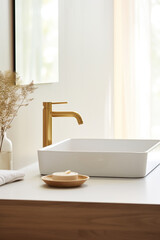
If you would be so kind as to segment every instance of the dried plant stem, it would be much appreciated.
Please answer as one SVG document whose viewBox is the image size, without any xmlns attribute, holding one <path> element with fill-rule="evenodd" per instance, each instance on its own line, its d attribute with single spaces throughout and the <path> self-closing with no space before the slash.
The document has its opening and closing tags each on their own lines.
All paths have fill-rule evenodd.
<svg viewBox="0 0 160 240">
<path fill-rule="evenodd" d="M 1 135 L 0 148 L 0 153 L 2 151 L 2 147 L 4 138 L 4 131 L 1 131 Z"/>
<path fill-rule="evenodd" d="M 13 116 L 10 122 L 9 123 L 10 126 L 13 121 L 19 110 L 21 106 L 22 106 L 25 99 L 25 97 L 21 102 Z"/>
</svg>

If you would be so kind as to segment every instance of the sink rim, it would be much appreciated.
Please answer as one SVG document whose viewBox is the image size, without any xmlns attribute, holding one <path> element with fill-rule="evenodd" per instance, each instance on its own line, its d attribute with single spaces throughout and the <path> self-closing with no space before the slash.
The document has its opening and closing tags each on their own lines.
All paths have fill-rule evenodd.
<svg viewBox="0 0 160 240">
<path fill-rule="evenodd" d="M 159 145 L 160 145 L 160 140 L 156 139 L 114 139 L 90 138 L 68 138 L 63 140 L 45 147 L 38 149 L 38 152 L 48 152 L 65 153 L 74 153 L 83 154 L 81 153 L 92 154 L 103 154 L 101 153 L 108 154 L 147 154 Z M 97 151 L 77 150 L 72 150 L 68 149 L 68 150 L 59 149 L 59 150 L 53 148 L 57 148 L 56 147 L 64 143 L 72 140 L 79 141 L 77 140 L 84 141 L 107 141 L 125 142 L 129 141 L 130 142 L 142 142 L 140 141 L 149 142 L 153 142 L 153 145 L 150 147 L 145 151 L 108 151 Z"/>
</svg>

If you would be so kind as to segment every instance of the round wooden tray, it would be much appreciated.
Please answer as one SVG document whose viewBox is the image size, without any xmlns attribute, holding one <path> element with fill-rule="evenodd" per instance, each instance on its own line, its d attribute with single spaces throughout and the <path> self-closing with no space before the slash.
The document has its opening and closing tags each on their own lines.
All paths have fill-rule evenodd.
<svg viewBox="0 0 160 240">
<path fill-rule="evenodd" d="M 52 175 L 47 175 L 42 177 L 41 177 L 44 182 L 48 185 L 54 187 L 63 187 L 61 188 L 66 187 L 64 188 L 69 187 L 67 188 L 72 187 L 77 187 L 81 185 L 90 178 L 89 177 L 89 176 L 82 175 L 78 175 L 78 179 L 74 180 L 54 180 Z"/>
</svg>

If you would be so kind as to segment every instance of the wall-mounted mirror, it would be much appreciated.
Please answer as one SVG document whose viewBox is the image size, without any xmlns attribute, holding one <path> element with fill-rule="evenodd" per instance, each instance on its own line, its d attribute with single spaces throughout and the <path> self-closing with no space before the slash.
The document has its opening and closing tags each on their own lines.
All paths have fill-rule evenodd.
<svg viewBox="0 0 160 240">
<path fill-rule="evenodd" d="M 58 82 L 58 17 L 58 0 L 14 0 L 15 30 L 15 60 L 14 67 L 16 72 L 21 76 L 22 80 L 21 84 L 26 84 L 32 81 L 36 84 Z"/>
</svg>

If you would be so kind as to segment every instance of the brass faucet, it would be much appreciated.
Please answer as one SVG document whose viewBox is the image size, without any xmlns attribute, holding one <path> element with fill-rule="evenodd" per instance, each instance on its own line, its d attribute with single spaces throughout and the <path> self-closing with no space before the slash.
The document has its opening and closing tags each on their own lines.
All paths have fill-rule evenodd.
<svg viewBox="0 0 160 240">
<path fill-rule="evenodd" d="M 52 117 L 75 117 L 77 120 L 78 124 L 83 124 L 83 121 L 81 117 L 78 113 L 70 111 L 52 111 L 52 105 L 55 104 L 64 104 L 68 102 L 43 102 L 43 147 L 47 146 L 52 144 Z"/>
</svg>

